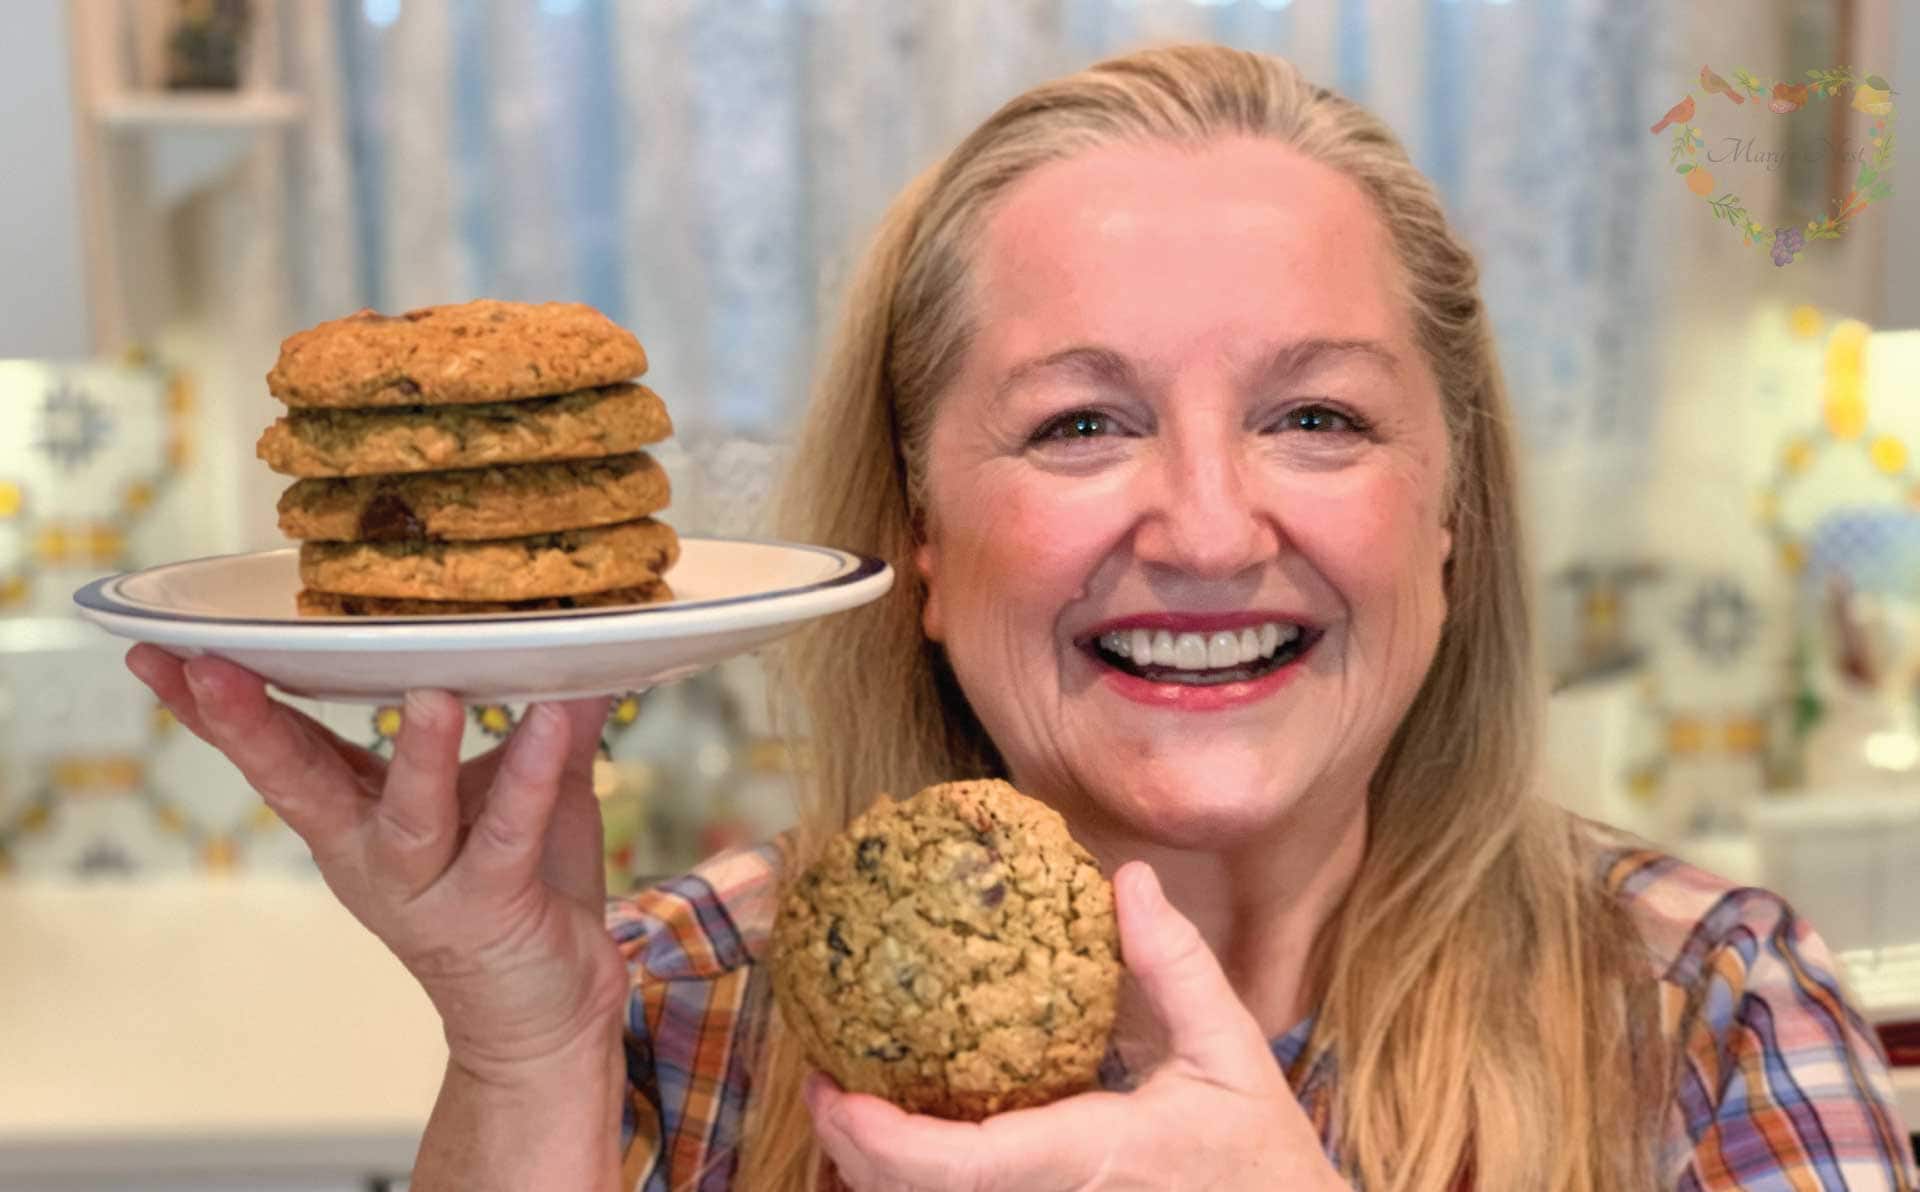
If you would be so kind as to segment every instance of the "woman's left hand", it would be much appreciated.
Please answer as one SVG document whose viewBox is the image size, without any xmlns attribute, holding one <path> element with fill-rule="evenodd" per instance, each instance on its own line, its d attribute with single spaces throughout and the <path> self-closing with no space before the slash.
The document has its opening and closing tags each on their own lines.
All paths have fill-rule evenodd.
<svg viewBox="0 0 1920 1192">
<path fill-rule="evenodd" d="M 876 1097 L 844 1093 L 818 1072 L 809 1076 L 804 1092 L 818 1138 L 844 1182 L 857 1192 L 1052 1192 L 1165 1188 L 1343 1190 L 1348 1187 L 1324 1156 L 1318 1135 L 1286 1081 L 1257 1022 L 1241 1002 L 1197 929 L 1167 902 L 1149 866 L 1133 861 L 1114 876 L 1123 958 L 1168 1035 L 1170 1055 L 1137 1090 L 1124 1094 L 1091 1091 L 1039 1108 L 1008 1112 L 974 1124 L 909 1114 Z"/>
</svg>

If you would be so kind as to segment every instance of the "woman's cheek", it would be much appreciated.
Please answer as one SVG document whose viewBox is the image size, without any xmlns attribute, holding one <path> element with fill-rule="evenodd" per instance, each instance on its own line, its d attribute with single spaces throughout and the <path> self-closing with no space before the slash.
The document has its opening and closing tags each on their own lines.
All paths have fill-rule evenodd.
<svg viewBox="0 0 1920 1192">
<path fill-rule="evenodd" d="M 999 580 L 1001 592 L 1050 592 L 1066 600 L 1082 589 L 1101 559 L 1107 555 L 1137 517 L 1125 484 L 1114 477 L 1066 477 L 1043 475 L 975 494 L 971 522 L 988 578 Z"/>
<path fill-rule="evenodd" d="M 1441 532 L 1437 525 L 1428 526 L 1427 504 L 1420 499 L 1417 484 L 1388 470 L 1346 473 L 1330 482 L 1327 477 L 1303 477 L 1273 499 L 1284 536 L 1294 550 L 1307 557 L 1330 583 L 1350 596 L 1367 591 L 1396 588 L 1417 575 L 1424 554 L 1434 554 L 1437 569 Z"/>
</svg>

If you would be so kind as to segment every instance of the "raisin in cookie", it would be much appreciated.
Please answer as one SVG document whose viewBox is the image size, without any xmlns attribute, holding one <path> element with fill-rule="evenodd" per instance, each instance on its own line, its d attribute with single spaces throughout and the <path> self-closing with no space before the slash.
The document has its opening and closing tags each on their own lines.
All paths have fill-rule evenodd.
<svg viewBox="0 0 1920 1192">
<path fill-rule="evenodd" d="M 296 410 L 273 423 L 259 440 L 256 454 L 278 473 L 302 477 L 332 477 L 424 472 L 504 464 L 598 457 L 637 451 L 672 434 L 672 425 L 663 401 L 651 390 L 638 384 L 621 384 L 527 401 L 395 410 Z"/>
<path fill-rule="evenodd" d="M 302 583 L 310 589 L 344 595 L 444 601 L 521 601 L 582 594 L 641 585 L 660 579 L 679 558 L 679 540 L 671 527 L 648 517 L 616 525 L 510 539 L 473 542 L 307 542 L 300 547 L 299 570 Z"/>
<path fill-rule="evenodd" d="M 772 983 L 784 1022 L 798 1035 L 812 1061 L 850 1090 L 878 1095 L 914 1112 L 966 1120 L 1051 1101 L 1095 1086 L 1114 1020 L 1120 967 L 1112 891 L 1093 858 L 1071 838 L 1059 814 L 996 780 L 932 786 L 905 802 L 884 800 L 855 820 L 784 892 L 771 942 Z"/>
<path fill-rule="evenodd" d="M 270 392 L 292 407 L 350 408 L 477 403 L 549 395 L 627 380 L 645 373 L 648 361 L 636 337 L 593 308 L 579 303 L 523 303 L 481 299 L 463 304 L 429 307 L 390 317 L 368 310 L 321 324 L 287 338 L 267 379 Z"/>
<path fill-rule="evenodd" d="M 664 470 L 645 452 L 592 460 L 502 466 L 431 473 L 300 480 L 285 491 L 278 505 L 280 530 L 292 539 L 337 541 L 478 540 L 515 537 L 629 521 L 658 512 L 669 504 L 669 484 Z"/>
</svg>

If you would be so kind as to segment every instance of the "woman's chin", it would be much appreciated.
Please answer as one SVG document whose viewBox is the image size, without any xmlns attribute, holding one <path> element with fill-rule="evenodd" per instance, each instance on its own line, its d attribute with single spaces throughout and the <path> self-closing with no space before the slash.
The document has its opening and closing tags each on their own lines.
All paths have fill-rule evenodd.
<svg viewBox="0 0 1920 1192">
<path fill-rule="evenodd" d="M 1197 783 L 1192 787 L 1135 789 L 1116 799 L 1101 798 L 1102 810 L 1128 832 L 1162 847 L 1193 851 L 1224 851 L 1265 836 L 1283 825 L 1297 800 L 1291 792 L 1273 789 L 1269 784 L 1257 787 L 1203 786 Z"/>
<path fill-rule="evenodd" d="M 1153 736 L 1112 730 L 1103 722 L 1072 722 L 1053 735 L 1054 749 L 1048 754 L 1015 752 L 1009 759 L 1016 786 L 1050 803 L 1098 838 L 1130 837 L 1170 849 L 1224 851 L 1286 829 L 1315 798 L 1330 760 L 1306 734 L 1269 727 L 1257 735 L 1231 731 L 1163 733 Z M 1083 731 L 1087 723 L 1099 723 L 1097 731 Z"/>
</svg>

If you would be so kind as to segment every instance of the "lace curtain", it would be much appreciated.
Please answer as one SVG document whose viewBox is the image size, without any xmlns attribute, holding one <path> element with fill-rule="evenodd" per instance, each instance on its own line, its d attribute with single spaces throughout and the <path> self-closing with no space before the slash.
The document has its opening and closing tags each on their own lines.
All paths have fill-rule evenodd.
<svg viewBox="0 0 1920 1192">
<path fill-rule="evenodd" d="M 1003 100 L 1029 84 L 1145 43 L 1204 39 L 1284 55 L 1385 116 L 1438 185 L 1480 258 L 1544 511 L 1580 508 L 1600 474 L 1616 498 L 1646 458 L 1639 438 L 1654 403 L 1648 354 L 1656 317 L 1657 222 L 1647 212 L 1657 173 L 1642 127 L 1672 80 L 1650 0 L 1011 0 L 957 5 L 866 0 L 490 0 L 341 0 L 301 8 L 292 55 L 317 111 L 295 152 L 297 313 L 311 322 L 363 304 L 392 309 L 477 295 L 584 299 L 638 330 L 656 362 L 652 377 L 694 442 L 708 435 L 779 440 L 793 421 L 840 279 L 888 198 Z M 1616 500 L 1613 526 L 1635 520 Z"/>
</svg>

